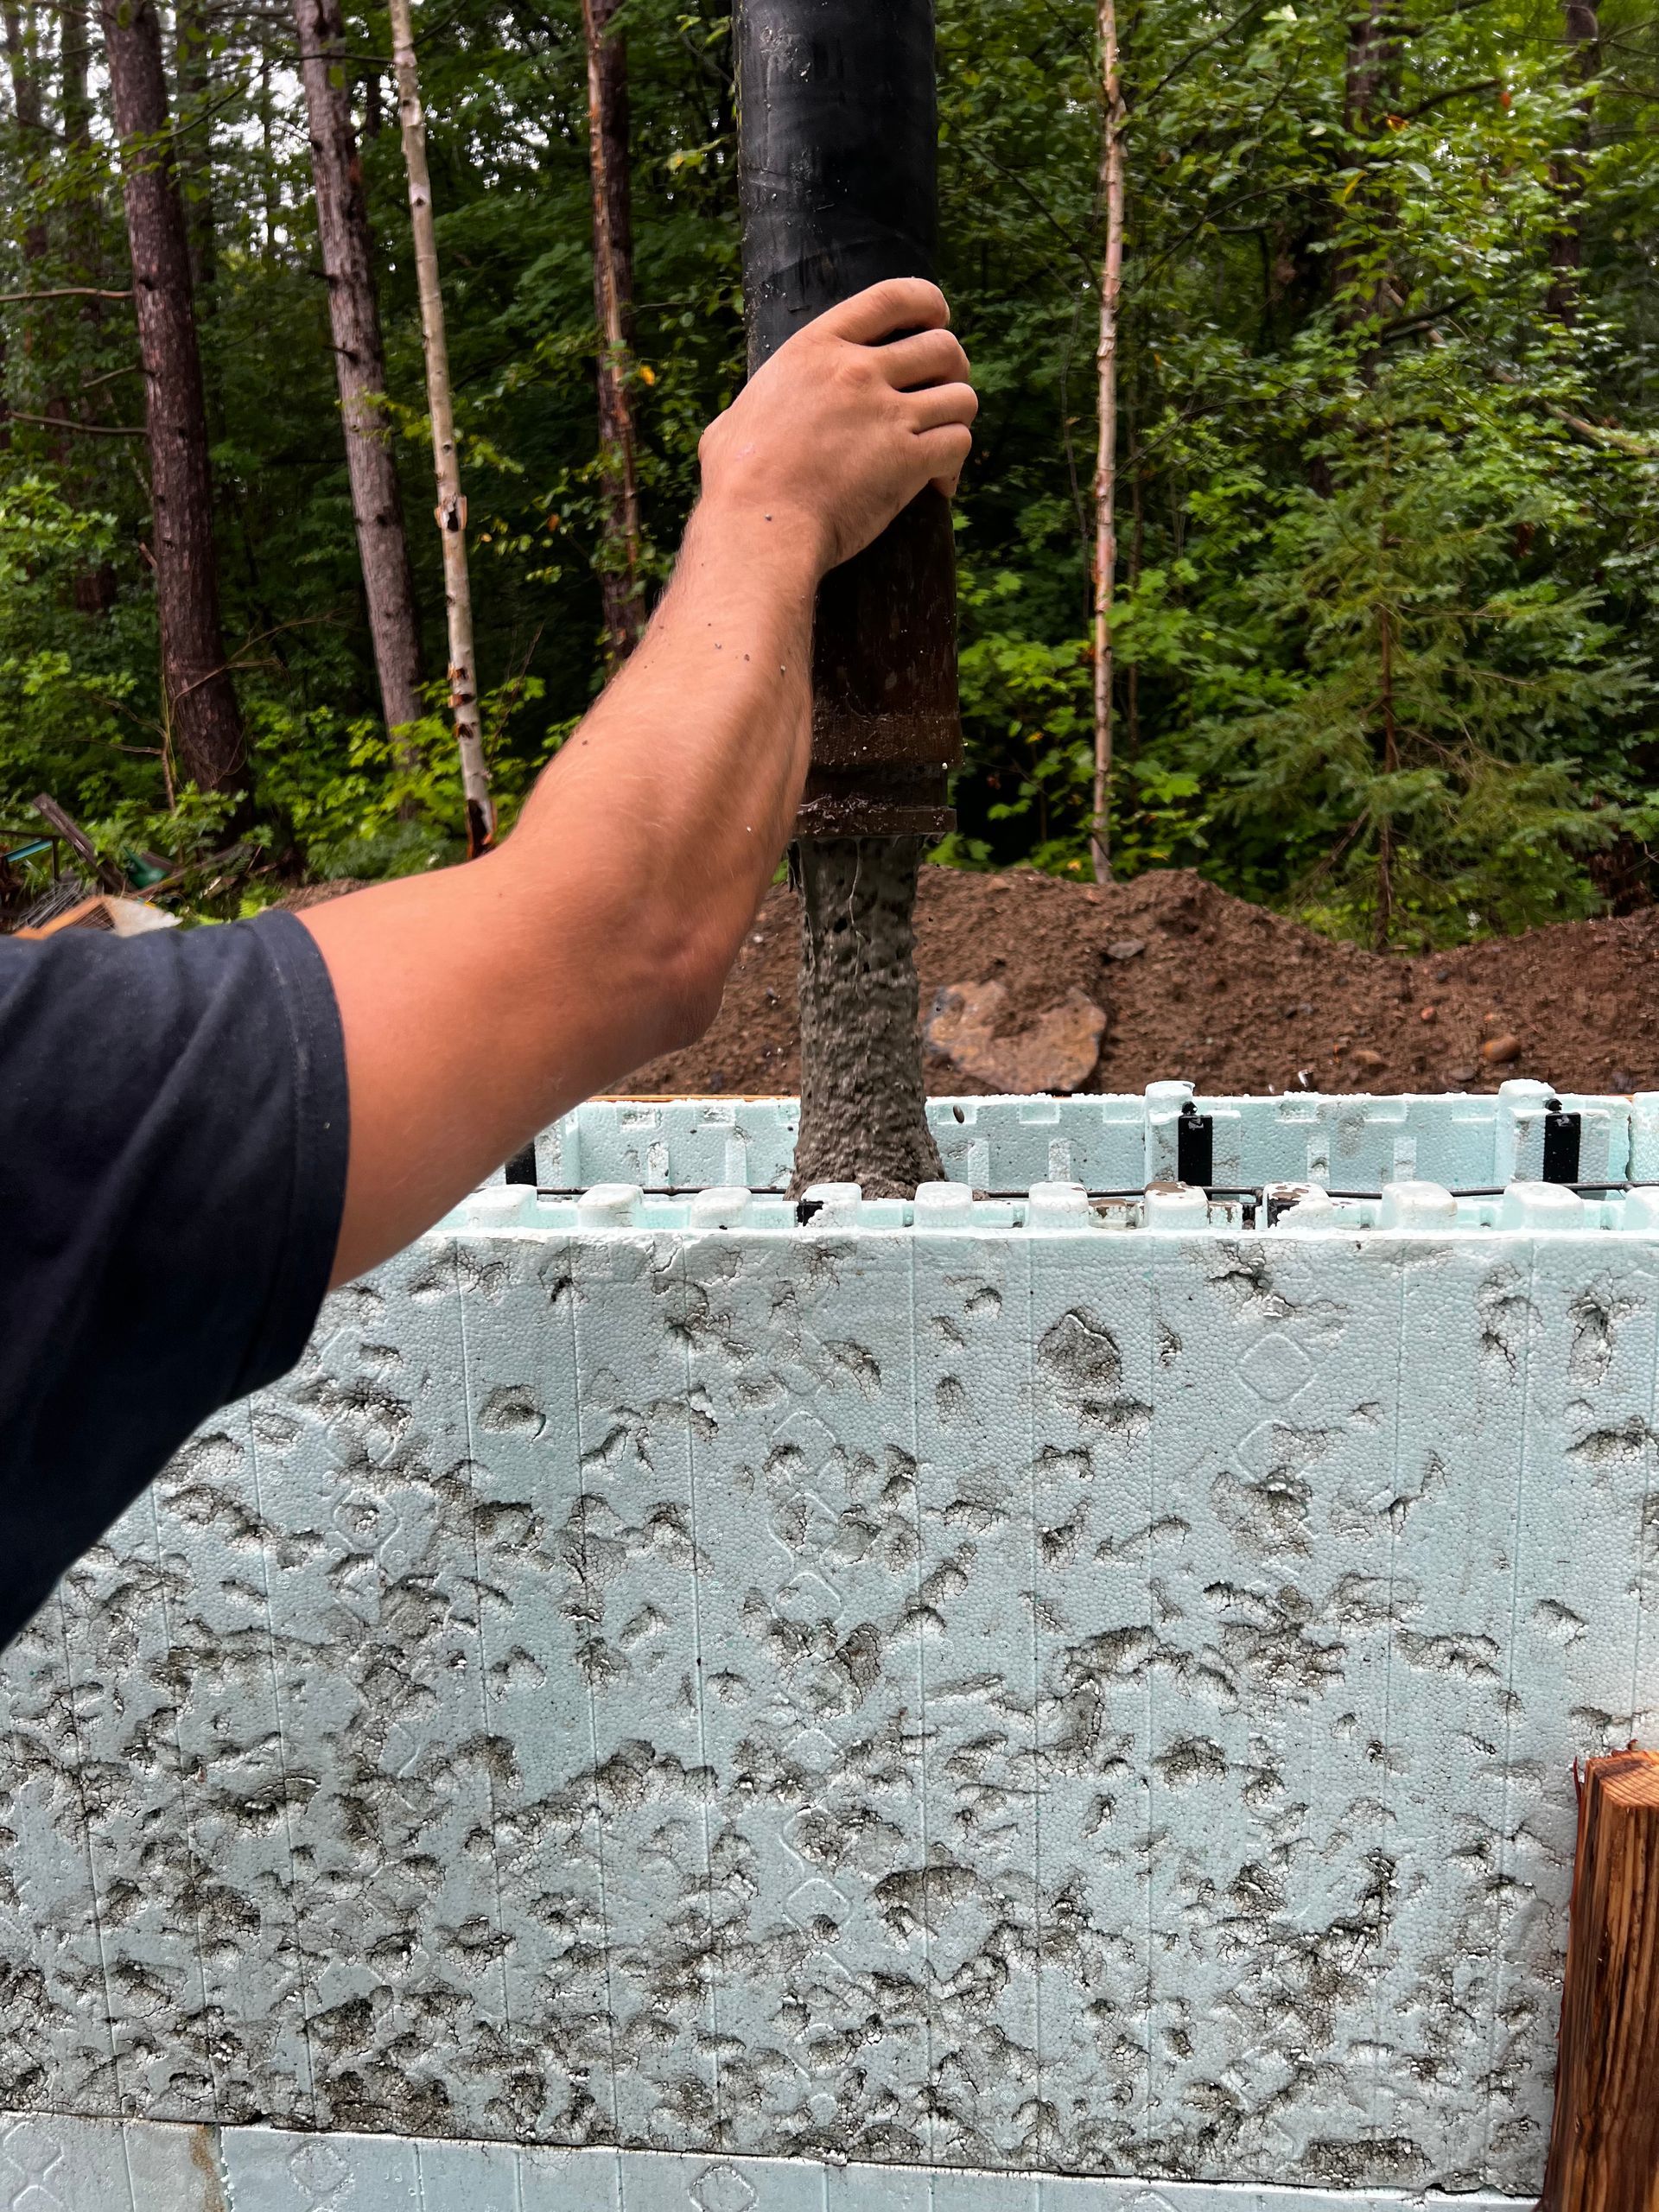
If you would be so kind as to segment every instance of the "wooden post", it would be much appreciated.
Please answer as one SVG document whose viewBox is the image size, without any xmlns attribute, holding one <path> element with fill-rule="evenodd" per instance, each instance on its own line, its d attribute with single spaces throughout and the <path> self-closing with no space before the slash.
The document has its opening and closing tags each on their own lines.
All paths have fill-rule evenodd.
<svg viewBox="0 0 1659 2212">
<path fill-rule="evenodd" d="M 1541 2212 L 1656 2212 L 1659 2205 L 1659 1752 L 1632 1750 L 1589 1760 L 1579 1782 L 1580 1827 L 1571 1900 L 1554 2123 Z"/>
</svg>

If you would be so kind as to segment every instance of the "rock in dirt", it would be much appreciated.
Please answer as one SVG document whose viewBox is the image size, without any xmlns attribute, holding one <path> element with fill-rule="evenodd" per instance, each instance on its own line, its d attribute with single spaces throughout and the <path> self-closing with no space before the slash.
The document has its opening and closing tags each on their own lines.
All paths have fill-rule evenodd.
<svg viewBox="0 0 1659 2212">
<path fill-rule="evenodd" d="M 1489 1067 L 1507 1065 L 1519 1058 L 1522 1050 L 1521 1040 L 1512 1033 L 1503 1033 L 1489 1038 L 1480 1047 L 1480 1058 Z"/>
<path fill-rule="evenodd" d="M 1351 1065 L 1360 1073 L 1371 1075 L 1380 1072 L 1387 1065 L 1386 1055 L 1370 1048 L 1358 1048 L 1351 1054 Z"/>
<path fill-rule="evenodd" d="M 1004 985 L 994 981 L 944 987 L 937 995 L 924 1031 L 928 1055 L 948 1063 L 956 1073 L 989 1092 L 1009 1094 L 1064 1093 L 1080 1090 L 1096 1068 L 1107 1020 L 1103 1009 L 1074 986 L 1059 1003 L 1043 1011 L 1024 1028 L 1008 1034 L 997 1033 L 1008 1014 L 1008 994 Z"/>
</svg>

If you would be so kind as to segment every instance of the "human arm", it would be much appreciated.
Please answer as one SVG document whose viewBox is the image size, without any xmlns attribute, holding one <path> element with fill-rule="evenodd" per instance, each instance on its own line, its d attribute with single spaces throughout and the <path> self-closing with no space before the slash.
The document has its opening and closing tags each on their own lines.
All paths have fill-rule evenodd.
<svg viewBox="0 0 1659 2212">
<path fill-rule="evenodd" d="M 334 1280 L 347 1281 L 410 1241 L 548 1120 L 643 1062 L 699 1035 L 717 1009 L 724 976 L 787 839 L 808 763 L 811 610 L 823 574 L 869 542 L 929 480 L 952 490 L 968 451 L 975 401 L 942 294 L 920 280 L 895 280 L 860 295 L 802 330 L 768 362 L 702 440 L 703 491 L 670 588 L 635 653 L 545 772 L 502 849 L 467 866 L 378 887 L 308 911 L 302 917 L 329 970 L 344 1033 L 351 1114 L 350 1160 Z"/>
</svg>

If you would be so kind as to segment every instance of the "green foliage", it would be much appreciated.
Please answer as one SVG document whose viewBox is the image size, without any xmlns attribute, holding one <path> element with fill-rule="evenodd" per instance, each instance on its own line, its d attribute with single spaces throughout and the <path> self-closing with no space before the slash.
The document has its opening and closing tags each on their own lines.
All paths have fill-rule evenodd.
<svg viewBox="0 0 1659 2212">
<path fill-rule="evenodd" d="M 145 686 L 137 670 L 155 647 L 147 606 L 128 594 L 95 623 L 74 612 L 76 583 L 104 574 L 114 554 L 116 524 L 111 515 L 73 507 L 48 471 L 14 467 L 0 478 L 0 817 L 16 823 L 37 791 L 68 787 L 91 811 L 104 811 L 155 786 L 161 765 L 162 731 L 146 711 Z"/>
<path fill-rule="evenodd" d="M 464 857 L 464 808 L 458 756 L 452 728 L 438 710 L 390 735 L 376 717 L 361 716 L 342 730 L 326 709 L 314 710 L 312 727 L 298 733 L 281 727 L 278 709 L 268 709 L 257 738 L 265 756 L 278 764 L 266 788 L 319 878 L 376 880 L 416 873 Z M 540 760 L 509 749 L 505 739 L 514 712 L 537 705 L 543 694 L 540 680 L 527 678 L 481 701 L 486 743 L 501 827 L 509 828 Z M 546 736 L 549 753 L 568 731 L 555 729 Z"/>
<path fill-rule="evenodd" d="M 1429 942 L 1592 910 L 1597 849 L 1656 836 L 1653 657 L 1659 597 L 1659 295 L 1650 248 L 1659 231 L 1659 35 L 1643 0 L 1608 0 L 1597 50 L 1569 55 L 1555 0 L 1433 0 L 1409 22 L 1379 14 L 1370 94 L 1357 95 L 1352 8 L 1332 0 L 1121 0 L 1129 122 L 1115 646 L 1114 857 L 1120 870 L 1180 863 L 1340 931 Z M 1085 872 L 1093 762 L 1089 611 L 1100 210 L 1094 0 L 938 0 L 944 270 L 984 403 L 959 512 L 965 759 L 948 860 Z M 270 868 L 376 875 L 429 866 L 459 850 L 459 784 L 440 698 L 402 751 L 378 727 L 291 52 L 276 16 L 230 14 L 178 143 L 196 205 L 213 213 L 215 264 L 201 300 L 227 632 L 255 748 L 260 829 Z M 421 51 L 495 773 L 509 811 L 600 681 L 601 540 L 584 66 L 578 0 L 426 0 Z M 0 461 L 0 814 L 48 788 L 122 849 L 200 860 L 220 848 L 224 823 L 173 778 L 158 695 L 141 440 L 142 397 L 129 308 L 67 301 L 5 308 L 11 441 Z M 741 379 L 742 353 L 728 12 L 712 0 L 625 0 L 632 97 L 638 415 L 649 579 L 663 580 L 695 491 L 697 435 Z M 374 7 L 347 16 L 393 389 L 388 418 L 403 478 L 431 676 L 443 668 L 442 603 L 401 155 L 384 70 L 385 17 Z M 7 289 L 127 281 L 105 121 L 89 148 L 0 132 Z M 21 418 L 67 413 L 87 428 L 65 433 Z"/>
</svg>

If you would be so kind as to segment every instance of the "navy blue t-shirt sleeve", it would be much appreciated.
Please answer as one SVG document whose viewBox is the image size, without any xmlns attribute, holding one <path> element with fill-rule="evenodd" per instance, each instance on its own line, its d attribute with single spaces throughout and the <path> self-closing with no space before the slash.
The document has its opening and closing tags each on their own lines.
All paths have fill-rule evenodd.
<svg viewBox="0 0 1659 2212">
<path fill-rule="evenodd" d="M 0 1644 L 23 1625 L 68 1565 L 109 1527 L 199 1422 L 223 1404 L 281 1375 L 299 1358 L 327 1285 L 341 1217 L 349 1141 L 344 1048 L 332 985 L 314 940 L 293 916 L 276 912 L 251 922 L 118 938 L 79 928 L 35 943 L 0 940 Z"/>
</svg>

